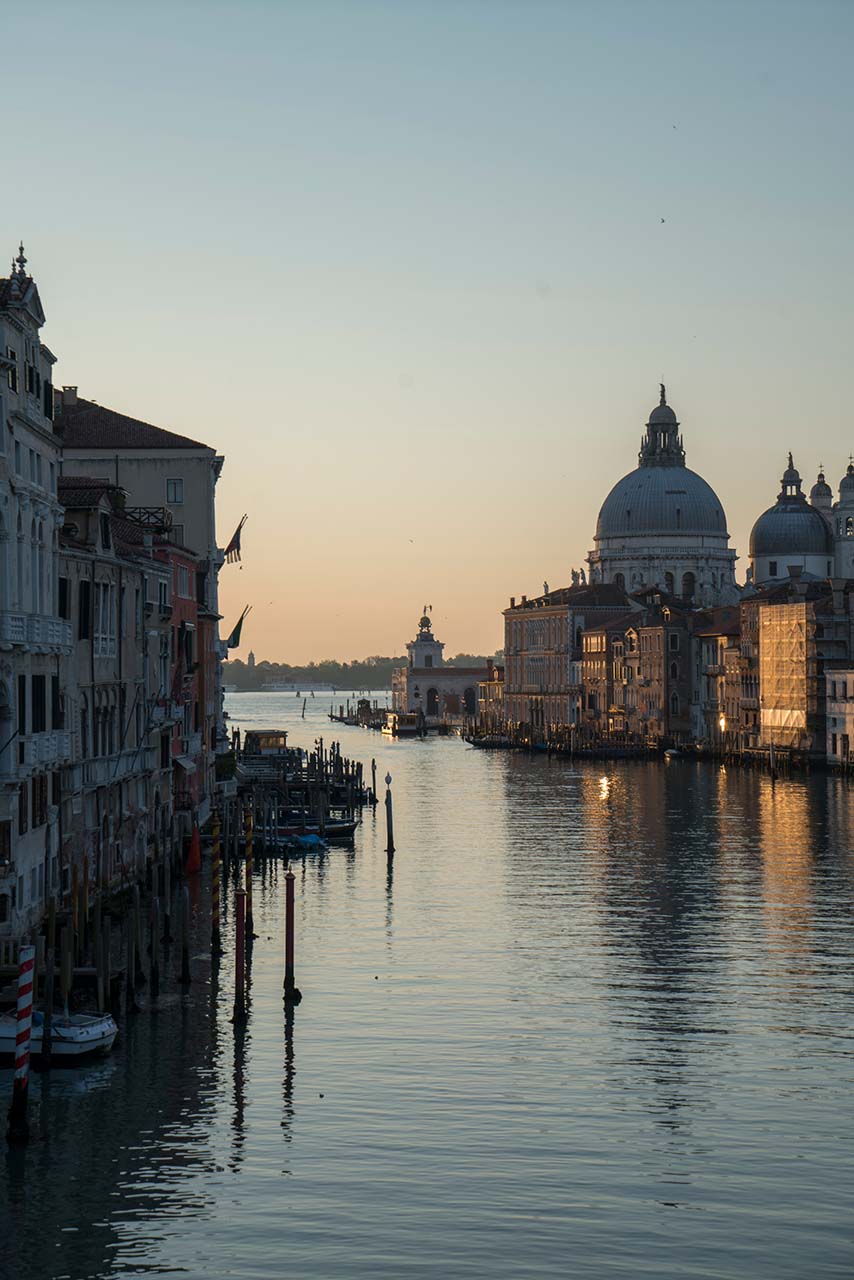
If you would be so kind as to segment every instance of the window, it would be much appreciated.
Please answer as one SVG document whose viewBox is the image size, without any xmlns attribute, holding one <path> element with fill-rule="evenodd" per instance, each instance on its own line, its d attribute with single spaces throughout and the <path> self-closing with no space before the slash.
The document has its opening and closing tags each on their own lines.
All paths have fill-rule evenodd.
<svg viewBox="0 0 854 1280">
<path fill-rule="evenodd" d="M 94 612 L 94 643 L 96 656 L 109 657 L 116 656 L 116 596 L 114 584 L 108 582 L 95 583 Z"/>
<path fill-rule="evenodd" d="M 163 613 L 167 612 L 170 608 L 169 595 L 169 587 L 168 580 L 164 579 L 158 579 L 158 602 L 159 610 Z"/>
<path fill-rule="evenodd" d="M 669 648 L 671 652 L 678 652 L 679 648 L 679 637 L 677 633 L 670 633 L 669 638 Z"/>
<path fill-rule="evenodd" d="M 85 579 L 80 581 L 78 591 L 78 639 L 89 639 L 91 635 L 91 582 Z"/>
<path fill-rule="evenodd" d="M 51 680 L 51 727 L 54 731 L 64 729 L 64 710 L 63 701 L 60 688 L 60 680 L 58 675 L 52 675 Z"/>
<path fill-rule="evenodd" d="M 110 549 L 111 545 L 111 539 L 110 518 L 107 513 L 101 513 L 100 518 L 101 542 L 103 549 Z"/>
<path fill-rule="evenodd" d="M 10 821 L 0 821 L 0 864 L 8 863 L 11 859 L 11 841 L 12 825 Z"/>
<path fill-rule="evenodd" d="M 832 736 L 832 753 L 835 757 L 837 755 L 838 739 L 837 735 L 835 732 Z"/>
<path fill-rule="evenodd" d="M 28 785 L 26 781 L 22 781 L 19 786 L 18 805 L 18 834 L 22 835 L 26 834 L 28 827 Z"/>
<path fill-rule="evenodd" d="M 7 378 L 8 388 L 17 393 L 18 386 L 17 353 L 11 346 L 6 346 L 6 355 L 8 359 L 15 362 L 12 368 L 8 369 Z"/>
<path fill-rule="evenodd" d="M 777 576 L 777 561 L 769 561 L 769 575 L 773 578 Z"/>
<path fill-rule="evenodd" d="M 187 567 L 183 565 L 177 565 L 177 593 L 181 598 L 190 599 L 189 572 Z"/>
<path fill-rule="evenodd" d="M 59 617 L 66 620 L 70 619 L 70 600 L 69 579 L 61 576 L 58 580 L 58 613 Z"/>
<path fill-rule="evenodd" d="M 23 673 L 18 676 L 18 716 L 17 731 L 20 736 L 26 735 L 27 729 L 26 677 Z"/>
<path fill-rule="evenodd" d="M 184 524 L 172 524 L 170 532 L 171 540 L 176 546 L 184 546 Z"/>
<path fill-rule="evenodd" d="M 166 480 L 166 502 L 170 505 L 178 505 L 183 504 L 184 498 L 184 494 L 183 479 L 179 478 Z"/>
<path fill-rule="evenodd" d="M 47 821 L 48 793 L 48 778 L 46 774 L 37 776 L 32 779 L 32 829 L 45 825 Z"/>
<path fill-rule="evenodd" d="M 43 674 L 39 675 L 33 674 L 31 678 L 31 684 L 32 702 L 31 706 L 32 732 L 36 733 L 45 732 L 47 727 L 46 708 L 46 679 Z"/>
</svg>

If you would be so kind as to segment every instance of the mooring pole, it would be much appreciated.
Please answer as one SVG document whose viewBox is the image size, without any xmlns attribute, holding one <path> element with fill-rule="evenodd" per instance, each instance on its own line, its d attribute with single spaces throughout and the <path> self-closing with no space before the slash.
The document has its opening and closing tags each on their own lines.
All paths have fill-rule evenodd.
<svg viewBox="0 0 854 1280">
<path fill-rule="evenodd" d="M 245 877 L 246 911 L 245 920 L 247 936 L 251 940 L 254 926 L 252 898 L 253 828 L 253 817 L 252 812 L 247 805 L 245 812 Z"/>
<path fill-rule="evenodd" d="M 284 1000 L 286 1004 L 297 1004 L 301 999 L 301 992 L 295 987 L 294 970 L 295 936 L 294 875 L 289 866 L 285 878 L 285 948 Z"/>
<path fill-rule="evenodd" d="M 235 995 L 233 1011 L 233 1023 L 242 1025 L 246 1020 L 245 983 L 245 913 L 246 897 L 244 888 L 237 888 L 235 899 Z"/>
<path fill-rule="evenodd" d="M 17 989 L 15 1068 L 12 1099 L 8 1115 L 7 1139 L 8 1143 L 25 1143 L 30 1137 L 27 1111 L 34 968 L 35 962 L 35 946 L 22 946 L 19 952 L 19 967 Z"/>
<path fill-rule="evenodd" d="M 151 902 L 150 925 L 150 950 L 151 954 L 150 969 L 150 993 L 152 1001 L 158 1000 L 160 979 L 159 972 L 159 898 L 155 893 Z"/>
<path fill-rule="evenodd" d="M 50 1066 L 52 1043 L 52 1019 L 55 967 L 56 911 L 56 899 L 52 894 L 49 901 L 47 935 L 47 949 L 45 959 L 44 1016 L 42 1035 L 42 1064 L 45 1069 Z"/>
<path fill-rule="evenodd" d="M 221 865 L 220 838 L 221 831 L 219 813 L 215 808 L 213 816 L 212 829 L 212 894 L 211 917 L 211 948 L 212 956 L 218 957 L 222 952 L 220 925 Z"/>
<path fill-rule="evenodd" d="M 385 798 L 387 829 L 387 854 L 394 854 L 395 850 L 393 831 L 393 806 L 391 788 L 392 776 L 388 772 L 385 777 L 386 787 L 386 794 Z"/>
<path fill-rule="evenodd" d="M 181 984 L 185 986 L 190 984 L 191 980 L 189 960 L 190 908 L 189 887 L 185 885 L 182 891 L 181 939 L 182 947 L 181 972 L 180 979 Z"/>
</svg>

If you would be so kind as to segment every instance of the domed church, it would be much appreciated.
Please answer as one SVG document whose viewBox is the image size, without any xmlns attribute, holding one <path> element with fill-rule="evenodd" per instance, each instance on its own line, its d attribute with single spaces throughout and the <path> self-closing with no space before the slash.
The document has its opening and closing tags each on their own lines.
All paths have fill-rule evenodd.
<svg viewBox="0 0 854 1280">
<path fill-rule="evenodd" d="M 800 475 L 789 452 L 787 467 L 781 479 L 781 488 L 775 504 L 759 516 L 751 531 L 749 547 L 752 581 L 756 584 L 790 577 L 793 570 L 818 578 L 825 578 L 833 575 L 835 556 L 831 523 L 832 493 L 821 471 L 811 491 L 809 503 L 802 491 Z"/>
<path fill-rule="evenodd" d="M 594 539 L 595 546 L 588 556 L 592 582 L 614 583 L 631 592 L 651 585 L 704 606 L 735 603 L 739 594 L 735 582 L 735 551 L 730 549 L 725 515 L 719 498 L 703 478 L 686 467 L 683 442 L 675 412 L 666 401 L 665 386 L 661 384 L 659 404 L 651 411 L 641 443 L 637 467 L 616 484 L 601 507 Z"/>
<path fill-rule="evenodd" d="M 839 484 L 839 499 L 834 504 L 832 488 L 827 484 L 823 469 L 819 470 L 817 481 L 811 488 L 808 502 L 801 490 L 801 480 L 790 453 L 776 504 L 761 515 L 754 525 L 750 539 L 751 578 L 754 584 L 788 577 L 793 567 L 801 576 L 854 578 L 854 462 L 850 462 Z"/>
</svg>

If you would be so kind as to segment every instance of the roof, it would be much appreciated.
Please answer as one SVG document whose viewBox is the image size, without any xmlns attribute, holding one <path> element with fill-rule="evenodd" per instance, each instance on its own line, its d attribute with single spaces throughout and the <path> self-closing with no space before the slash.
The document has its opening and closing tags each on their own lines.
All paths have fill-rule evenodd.
<svg viewBox="0 0 854 1280">
<path fill-rule="evenodd" d="M 604 501 L 598 517 L 595 541 L 617 537 L 625 544 L 628 539 L 646 540 L 649 535 L 677 535 L 681 537 L 715 534 L 725 541 L 728 537 L 725 517 L 721 503 L 714 491 L 702 477 L 683 465 L 640 466 L 618 481 Z"/>
<path fill-rule="evenodd" d="M 807 554 L 830 555 L 833 549 L 832 533 L 821 512 L 801 498 L 784 498 L 763 513 L 754 524 L 750 534 L 749 551 L 751 558 L 758 556 L 777 556 L 784 567 L 786 555 L 797 556 Z"/>
<path fill-rule="evenodd" d="M 105 495 L 123 492 L 113 484 L 88 477 L 75 477 L 59 476 L 57 483 L 57 493 L 59 501 L 66 510 L 79 510 L 97 506 Z"/>
<path fill-rule="evenodd" d="M 55 423 L 62 436 L 65 449 L 133 449 L 148 450 L 175 449 L 210 449 L 205 444 L 78 397 L 74 404 L 64 404 L 59 398 Z"/>
<path fill-rule="evenodd" d="M 578 584 L 554 590 L 542 595 L 521 601 L 512 607 L 513 611 L 526 610 L 554 606 L 567 606 L 575 608 L 608 607 L 621 606 L 626 604 L 626 592 L 616 583 L 591 583 L 589 584 Z"/>
<path fill-rule="evenodd" d="M 722 606 L 701 611 L 697 616 L 693 630 L 695 635 L 702 636 L 732 636 L 740 634 L 740 608 L 736 606 Z"/>
</svg>

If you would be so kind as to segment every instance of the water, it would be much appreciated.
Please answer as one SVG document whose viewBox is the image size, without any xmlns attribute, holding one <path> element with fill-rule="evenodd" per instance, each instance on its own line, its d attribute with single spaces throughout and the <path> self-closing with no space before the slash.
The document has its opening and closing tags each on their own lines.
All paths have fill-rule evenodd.
<svg viewBox="0 0 854 1280">
<path fill-rule="evenodd" d="M 171 981 L 158 1012 L 143 1011 L 104 1064 L 33 1081 L 40 1140 L 4 1158 L 0 1215 L 0 1274 L 20 1280 L 135 1276 L 275 1278 L 461 1277 L 849 1277 L 852 1273 L 852 1087 L 854 1083 L 854 869 L 850 786 L 825 777 L 785 782 L 689 762 L 593 764 L 474 751 L 457 739 L 399 743 L 327 722 L 328 698 L 309 699 L 305 722 L 292 694 L 230 695 L 228 708 L 240 725 L 288 726 L 295 746 L 336 734 L 347 753 L 393 774 L 397 855 L 388 873 L 383 808 L 366 817 L 354 847 L 297 865 L 298 983 L 305 995 L 287 1040 L 281 1005 L 283 882 L 276 866 L 256 886 L 251 1016 L 245 1037 L 232 1029 L 231 917 L 227 922 L 228 956 L 213 982 L 206 962 L 207 882 L 200 886 L 192 993 L 182 999 Z"/>
</svg>

